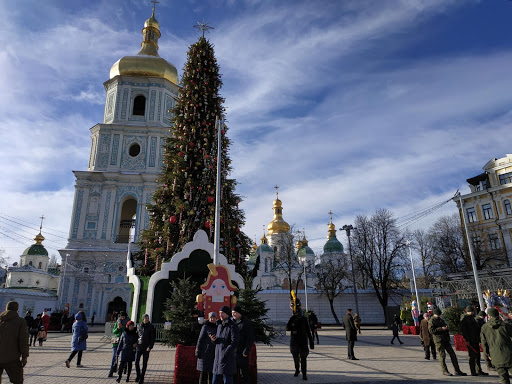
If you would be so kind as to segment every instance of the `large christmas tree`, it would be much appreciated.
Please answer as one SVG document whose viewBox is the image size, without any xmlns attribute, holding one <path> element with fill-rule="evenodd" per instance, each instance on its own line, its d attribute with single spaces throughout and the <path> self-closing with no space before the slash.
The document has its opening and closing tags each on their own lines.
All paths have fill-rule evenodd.
<svg viewBox="0 0 512 384">
<path fill-rule="evenodd" d="M 222 83 L 212 44 L 203 37 L 189 48 L 182 80 L 182 84 L 173 114 L 171 134 L 166 141 L 162 176 L 158 178 L 159 185 L 153 197 L 153 202 L 147 208 L 151 216 L 149 228 L 143 232 L 140 242 L 142 265 L 139 269 L 140 274 L 149 275 L 159 268 L 162 262 L 168 260 L 182 249 L 183 245 L 191 241 L 197 230 L 204 229 L 212 242 L 214 236 L 216 179 L 217 169 L 217 141 L 216 118 L 224 118 L 223 99 L 219 93 Z M 245 257 L 249 252 L 250 240 L 241 230 L 244 220 L 244 213 L 239 207 L 241 199 L 235 192 L 236 180 L 228 178 L 231 172 L 230 159 L 228 153 L 230 141 L 226 136 L 227 128 L 224 124 L 222 128 L 221 151 L 221 181 L 220 252 L 225 255 L 230 263 L 234 263 L 238 272 L 245 273 Z"/>
</svg>

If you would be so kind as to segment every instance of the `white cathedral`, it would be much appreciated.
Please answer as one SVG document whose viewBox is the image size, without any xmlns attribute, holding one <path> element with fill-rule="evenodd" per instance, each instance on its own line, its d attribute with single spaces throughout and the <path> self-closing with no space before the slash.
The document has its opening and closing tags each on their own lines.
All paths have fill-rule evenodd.
<svg viewBox="0 0 512 384">
<path fill-rule="evenodd" d="M 98 322 L 108 320 L 114 311 L 129 310 L 131 291 L 126 275 L 126 258 L 129 242 L 136 242 L 138 234 L 150 223 L 146 208 L 157 186 L 156 180 L 161 171 L 164 143 L 165 138 L 169 133 L 171 114 L 178 92 L 178 77 L 176 67 L 158 55 L 159 23 L 154 17 L 154 7 L 152 16 L 146 20 L 142 31 L 143 37 L 140 51 L 136 55 L 123 57 L 112 66 L 109 79 L 104 83 L 106 98 L 103 122 L 91 128 L 91 149 L 87 171 L 74 171 L 76 178 L 74 202 L 67 246 L 59 251 L 63 264 L 58 295 L 60 308 L 69 307 L 72 313 L 82 309 L 90 316 L 94 314 Z"/>
</svg>

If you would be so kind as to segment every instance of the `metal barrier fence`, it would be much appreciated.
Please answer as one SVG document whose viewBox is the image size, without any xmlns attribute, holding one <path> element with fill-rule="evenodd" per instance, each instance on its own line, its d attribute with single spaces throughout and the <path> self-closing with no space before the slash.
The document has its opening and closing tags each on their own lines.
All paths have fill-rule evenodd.
<svg viewBox="0 0 512 384">
<path fill-rule="evenodd" d="M 113 335 L 112 334 L 114 328 L 115 322 L 106 322 L 105 325 L 104 335 L 101 337 L 100 341 L 109 342 L 111 341 Z M 155 327 L 156 333 L 156 340 L 159 341 L 163 340 L 164 330 L 164 324 L 162 323 L 156 323 L 152 325 Z M 138 324 L 135 325 L 138 326 Z"/>
</svg>

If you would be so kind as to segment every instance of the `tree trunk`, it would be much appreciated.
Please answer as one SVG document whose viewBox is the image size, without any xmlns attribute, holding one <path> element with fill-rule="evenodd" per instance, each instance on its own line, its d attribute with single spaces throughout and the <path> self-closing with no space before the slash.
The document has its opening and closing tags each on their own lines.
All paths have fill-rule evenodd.
<svg viewBox="0 0 512 384">
<path fill-rule="evenodd" d="M 334 300 L 330 298 L 328 298 L 330 306 L 331 311 L 336 323 L 336 325 L 340 325 L 341 324 L 338 317 L 337 316 L 334 307 L 333 302 Z"/>
</svg>

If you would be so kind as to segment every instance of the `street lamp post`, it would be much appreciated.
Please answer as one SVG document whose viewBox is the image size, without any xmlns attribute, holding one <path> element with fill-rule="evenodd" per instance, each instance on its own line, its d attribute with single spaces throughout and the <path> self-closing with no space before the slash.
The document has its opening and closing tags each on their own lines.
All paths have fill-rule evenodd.
<svg viewBox="0 0 512 384">
<path fill-rule="evenodd" d="M 351 230 L 355 230 L 357 228 L 355 228 L 351 225 L 345 225 L 339 230 L 343 230 L 346 231 L 346 234 L 348 238 L 349 246 L 349 254 L 351 262 L 352 275 L 353 291 L 354 289 L 355 300 L 356 312 L 359 314 L 358 296 L 355 277 L 355 272 L 353 259 L 351 247 L 351 241 L 350 236 Z"/>
<path fill-rule="evenodd" d="M 415 274 L 414 264 L 412 254 L 412 245 L 410 241 L 406 241 L 406 244 L 409 248 L 410 259 L 411 263 L 412 275 L 414 284 L 414 288 L 416 296 L 417 306 L 418 304 L 418 310 L 422 311 L 421 310 L 420 303 L 420 299 L 418 294 L 416 281 Z"/>
<path fill-rule="evenodd" d="M 484 310 L 484 305 L 483 298 L 480 286 L 479 278 L 477 270 L 476 263 L 473 252 L 469 234 L 462 201 L 461 194 L 458 190 L 456 194 L 459 199 L 459 203 L 463 220 L 463 225 L 465 230 L 472 266 L 474 277 L 478 299 L 480 307 L 480 310 Z"/>
<path fill-rule="evenodd" d="M 306 268 L 307 258 L 305 255 L 303 259 L 304 275 L 304 282 L 305 298 L 305 302 L 306 314 L 308 310 L 308 305 L 307 286 L 307 279 Z"/>
</svg>

